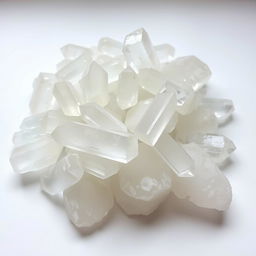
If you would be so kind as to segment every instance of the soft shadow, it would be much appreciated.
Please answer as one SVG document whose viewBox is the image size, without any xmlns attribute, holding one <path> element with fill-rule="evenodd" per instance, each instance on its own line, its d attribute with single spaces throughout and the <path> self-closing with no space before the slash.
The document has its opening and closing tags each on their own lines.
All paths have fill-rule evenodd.
<svg viewBox="0 0 256 256">
<path fill-rule="evenodd" d="M 59 194 L 55 195 L 50 195 L 45 192 L 41 190 L 42 194 L 50 201 L 56 206 L 62 208 L 64 208 L 63 199 L 62 195 Z"/>
<path fill-rule="evenodd" d="M 234 119 L 233 115 L 230 115 L 225 121 L 219 124 L 220 129 L 221 128 L 229 124 L 234 121 Z"/>
<path fill-rule="evenodd" d="M 29 186 L 39 182 L 40 178 L 40 172 L 30 172 L 32 173 L 27 173 L 23 174 L 17 178 L 19 178 L 20 185 L 21 184 L 23 186 Z"/>
</svg>

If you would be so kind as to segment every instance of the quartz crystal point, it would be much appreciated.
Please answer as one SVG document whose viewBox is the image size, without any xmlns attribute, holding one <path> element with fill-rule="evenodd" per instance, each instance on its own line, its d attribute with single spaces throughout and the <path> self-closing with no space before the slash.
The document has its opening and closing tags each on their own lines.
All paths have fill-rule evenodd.
<svg viewBox="0 0 256 256">
<path fill-rule="evenodd" d="M 75 97 L 72 92 L 71 88 L 69 87 L 71 86 L 69 82 L 61 81 L 63 82 L 57 82 L 54 87 L 53 93 L 56 99 L 64 114 L 68 116 L 80 116 L 80 111 L 78 103 Z"/>
<path fill-rule="evenodd" d="M 134 132 L 142 142 L 152 146 L 155 144 L 168 124 L 174 114 L 176 110 L 176 104 L 177 102 L 175 92 L 168 87 L 158 94 L 155 97 L 136 127 Z"/>
<path fill-rule="evenodd" d="M 40 178 L 41 186 L 42 190 L 51 195 L 56 195 L 61 193 L 67 188 L 78 182 L 83 175 L 84 171 L 79 162 L 79 160 L 77 156 L 73 154 L 68 154 L 62 158 L 54 165 L 47 170 L 43 172 Z"/>
<path fill-rule="evenodd" d="M 107 89 L 108 81 L 107 73 L 103 70 L 104 69 L 95 62 L 92 62 L 89 69 L 88 74 L 80 80 L 80 85 L 82 88 L 84 94 L 85 100 L 85 102 L 94 102 L 100 105 L 101 106 L 105 106 L 107 105 L 109 101 L 109 97 Z"/>
<path fill-rule="evenodd" d="M 201 134 L 201 133 L 193 136 L 189 141 L 198 144 L 207 153 L 216 164 L 220 164 L 225 161 L 236 148 L 233 142 L 225 136 L 216 134 Z"/>
<path fill-rule="evenodd" d="M 128 133 L 105 130 L 101 128 L 80 123 L 70 122 L 56 128 L 52 135 L 55 140 L 62 145 L 69 148 L 87 153 L 112 160 L 124 163 L 127 163 L 137 156 L 138 150 L 138 144 L 136 136 Z"/>
<path fill-rule="evenodd" d="M 98 51 L 102 53 L 103 54 L 113 57 L 116 57 L 122 55 L 122 43 L 116 40 L 106 37 L 102 38 L 101 38 L 98 43 Z"/>
<path fill-rule="evenodd" d="M 122 209 L 129 215 L 147 215 L 153 212 L 163 200 L 165 200 L 171 189 L 171 171 L 166 164 L 162 161 L 153 148 L 141 143 L 139 145 L 139 155 L 127 165 L 123 165 L 119 173 L 113 180 L 113 187 L 115 198 Z"/>
<path fill-rule="evenodd" d="M 194 161 L 195 165 L 194 172 L 194 177 L 184 179 L 176 176 L 173 177 L 173 182 L 172 191 L 180 198 L 187 198 L 193 203 L 198 206 L 207 208 L 216 209 L 222 211 L 228 209 L 232 199 L 232 192 L 230 184 L 227 179 L 205 152 L 196 144 L 192 143 L 184 145 L 184 148 Z"/>
<path fill-rule="evenodd" d="M 173 60 L 175 52 L 175 48 L 168 44 L 162 44 L 154 47 L 155 50 L 158 58 L 161 64 L 162 63 L 167 63 Z"/>
<path fill-rule="evenodd" d="M 30 143 L 25 144 L 17 147 L 12 151 L 10 159 L 11 164 L 14 170 L 19 173 L 23 173 L 37 171 L 41 170 L 54 164 L 57 160 L 61 152 L 62 147 L 53 140 L 49 135 L 45 135 L 38 138 Z"/>
<path fill-rule="evenodd" d="M 108 130 L 118 131 L 127 132 L 127 129 L 125 125 L 119 120 L 102 107 L 98 105 L 95 103 L 88 103 L 80 107 L 81 111 L 82 118 L 86 123 L 94 125 L 100 128 L 101 127 Z"/>
<path fill-rule="evenodd" d="M 137 104 L 138 98 L 139 86 L 138 84 L 136 75 L 132 69 L 128 68 L 121 73 L 119 79 L 119 83 L 117 91 L 117 102 L 120 108 L 124 110 L 129 108 Z"/>
<path fill-rule="evenodd" d="M 166 75 L 167 79 L 171 82 L 172 82 L 181 86 L 187 86 L 192 88 L 196 91 L 198 91 L 204 85 L 207 83 L 211 75 L 211 72 L 208 66 L 200 60 L 194 56 L 187 56 L 183 57 L 180 57 L 174 60 L 168 64 L 163 68 L 163 71 Z"/>
<path fill-rule="evenodd" d="M 81 56 L 82 55 L 86 56 L 89 60 L 92 56 L 92 51 L 88 48 L 83 47 L 78 45 L 72 44 L 67 44 L 61 48 L 62 55 L 63 55 L 65 59 L 72 60 L 73 60 Z"/>
<path fill-rule="evenodd" d="M 108 111 L 118 119 L 122 121 L 125 119 L 126 111 L 121 109 L 118 104 L 116 98 L 116 97 L 112 92 L 110 95 L 110 99 L 108 105 L 104 108 Z"/>
<path fill-rule="evenodd" d="M 102 221 L 107 215 L 113 206 L 113 202 L 114 204 L 112 193 L 108 186 L 98 180 L 89 174 L 85 174 L 77 183 L 65 190 L 63 194 L 64 200 L 64 204 L 69 217 L 72 223 L 76 226 L 82 228 L 89 228 Z"/>
<path fill-rule="evenodd" d="M 144 68 L 152 68 L 159 69 L 160 65 L 157 55 L 149 37 L 146 31 L 142 28 L 141 28 L 129 34 L 125 37 L 123 48 L 123 52 L 126 58 L 129 65 L 136 71 L 137 71 Z"/>
<path fill-rule="evenodd" d="M 207 98 L 203 98 L 201 103 L 203 107 L 208 109 L 213 112 L 215 116 L 217 119 L 218 123 L 222 124 L 226 122 L 230 117 L 234 111 L 234 106 L 232 100 L 225 99 Z"/>
<path fill-rule="evenodd" d="M 155 143 L 155 148 L 159 155 L 176 174 L 177 176 L 182 177 L 192 177 L 193 175 L 194 170 L 194 165 L 193 161 L 180 144 L 175 141 L 169 134 L 164 133 L 160 137 L 156 144 Z"/>
</svg>

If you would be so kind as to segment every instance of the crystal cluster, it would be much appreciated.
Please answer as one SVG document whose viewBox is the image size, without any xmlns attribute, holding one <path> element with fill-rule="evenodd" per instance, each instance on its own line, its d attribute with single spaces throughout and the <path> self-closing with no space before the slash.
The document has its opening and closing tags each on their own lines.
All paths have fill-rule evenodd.
<svg viewBox="0 0 256 256">
<path fill-rule="evenodd" d="M 140 28 L 126 36 L 123 43 L 110 38 L 101 38 L 96 47 L 85 47 L 72 44 L 65 45 L 61 49 L 63 60 L 57 64 L 57 71 L 53 73 L 40 73 L 33 83 L 33 92 L 30 103 L 31 115 L 25 118 L 21 124 L 20 130 L 13 135 L 14 148 L 11 154 L 10 161 L 13 168 L 17 173 L 39 172 L 42 191 L 52 196 L 59 196 L 63 201 L 67 213 L 71 221 L 78 227 L 90 228 L 99 223 L 108 215 L 115 202 L 129 215 L 149 215 L 172 193 L 181 198 L 185 198 L 198 206 L 223 211 L 229 207 L 232 196 L 231 185 L 219 168 L 236 148 L 231 140 L 217 132 L 219 125 L 223 125 L 230 117 L 234 109 L 232 100 L 210 98 L 206 97 L 204 88 L 212 73 L 208 66 L 196 57 L 190 56 L 174 58 L 174 49 L 171 45 L 165 44 L 154 46 L 145 30 Z"/>
</svg>

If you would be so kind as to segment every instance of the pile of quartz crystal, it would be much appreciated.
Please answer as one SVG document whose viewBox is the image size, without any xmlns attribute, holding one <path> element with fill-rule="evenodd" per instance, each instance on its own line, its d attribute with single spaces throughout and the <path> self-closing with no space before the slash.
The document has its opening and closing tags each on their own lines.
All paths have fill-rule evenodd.
<svg viewBox="0 0 256 256">
<path fill-rule="evenodd" d="M 236 148 L 231 140 L 217 132 L 218 126 L 226 124 L 234 109 L 232 101 L 225 99 L 207 98 L 204 88 L 211 75 L 209 67 L 195 56 L 174 57 L 174 49 L 170 44 L 153 45 L 145 29 L 139 29 L 125 36 L 123 43 L 110 38 L 101 38 L 96 47 L 85 47 L 72 44 L 65 45 L 60 49 L 64 59 L 57 64 L 57 71 L 52 73 L 40 73 L 33 83 L 33 92 L 30 102 L 31 115 L 25 118 L 13 138 L 14 148 L 9 159 L 13 168 L 17 173 L 39 172 L 41 189 L 51 196 L 61 198 L 70 219 L 76 226 L 88 228 L 100 223 L 108 214 L 116 202 L 127 215 L 150 215 L 173 192 L 178 198 L 187 199 L 197 206 L 223 211 L 229 207 L 232 196 L 230 183 L 219 168 Z"/>
</svg>

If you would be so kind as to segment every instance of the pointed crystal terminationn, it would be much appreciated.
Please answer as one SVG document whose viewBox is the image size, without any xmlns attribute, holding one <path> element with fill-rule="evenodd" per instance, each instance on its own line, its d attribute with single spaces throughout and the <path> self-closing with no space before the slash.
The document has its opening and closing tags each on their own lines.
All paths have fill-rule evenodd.
<svg viewBox="0 0 256 256">
<path fill-rule="evenodd" d="M 101 38 L 98 43 L 98 51 L 102 53 L 103 54 L 113 57 L 116 57 L 122 55 L 122 43 L 118 41 L 111 38 L 105 37 L 103 38 Z"/>
<path fill-rule="evenodd" d="M 57 160 L 63 147 L 58 144 L 48 135 L 45 135 L 40 137 L 32 142 L 15 148 L 14 149 L 11 154 L 10 161 L 12 166 L 15 171 L 19 173 L 23 173 L 41 170 L 54 164 Z"/>
<path fill-rule="evenodd" d="M 112 94 L 111 92 L 110 96 L 110 100 L 107 106 L 105 106 L 105 109 L 108 111 L 118 119 L 121 121 L 123 121 L 124 120 L 126 115 L 126 111 L 121 109 L 117 103 L 116 98 L 116 97 L 113 92 Z"/>
<path fill-rule="evenodd" d="M 216 134 L 204 134 L 200 133 L 193 136 L 189 139 L 189 142 L 193 142 L 197 144 L 207 152 L 208 154 L 215 163 L 220 164 L 225 161 L 236 148 L 233 142 L 225 136 Z"/>
<path fill-rule="evenodd" d="M 102 129 L 97 127 L 84 124 L 80 123 L 74 123 L 70 122 L 56 128 L 52 135 L 55 140 L 62 145 L 66 147 L 94 155 L 123 163 L 127 163 L 137 156 L 138 152 L 138 142 L 136 136 L 128 133 L 111 131 Z"/>
<path fill-rule="evenodd" d="M 78 157 L 76 155 L 68 154 L 59 160 L 54 166 L 50 167 L 48 167 L 50 168 L 41 174 L 40 181 L 42 190 L 51 195 L 56 195 L 63 192 L 66 189 L 74 184 L 80 180 L 84 173 L 84 171 L 81 166 L 80 166 Z"/>
<path fill-rule="evenodd" d="M 130 66 L 136 71 L 140 69 L 147 68 L 152 68 L 159 69 L 160 65 L 157 55 L 154 48 L 153 47 L 150 39 L 149 36 L 146 31 L 142 28 L 131 33 L 126 36 L 124 41 L 123 52 L 126 58 L 129 65 Z"/>
<path fill-rule="evenodd" d="M 154 147 L 160 156 L 167 164 L 176 174 L 177 176 L 182 177 L 193 177 L 193 173 L 194 165 L 193 161 L 191 158 L 182 147 L 179 143 L 174 140 L 169 134 L 164 133 L 160 137 Z"/>
<path fill-rule="evenodd" d="M 161 64 L 162 63 L 167 63 L 172 61 L 174 57 L 175 51 L 174 47 L 168 44 L 162 44 L 160 45 L 154 46 L 156 53 Z"/>
<path fill-rule="evenodd" d="M 147 110 L 136 127 L 134 132 L 140 140 L 149 145 L 154 146 L 160 136 L 165 129 L 174 114 L 176 110 L 176 104 L 177 102 L 175 92 L 167 86 L 165 89 L 155 96 L 152 102 Z"/>
<path fill-rule="evenodd" d="M 78 103 L 70 88 L 71 84 L 68 82 L 63 81 L 61 82 L 57 82 L 54 87 L 53 93 L 56 99 L 64 114 L 68 116 L 80 116 L 80 111 Z"/>
<path fill-rule="evenodd" d="M 106 71 L 104 71 L 100 65 L 95 62 L 92 62 L 88 71 L 87 75 L 80 80 L 80 85 L 82 89 L 84 94 L 85 102 L 94 102 L 100 105 L 101 106 L 105 106 L 107 105 L 109 101 L 109 97 L 107 89 L 108 81 L 108 77 Z"/>
<path fill-rule="evenodd" d="M 85 174 L 80 180 L 80 181 L 67 189 L 63 192 L 64 203 L 67 213 L 70 219 L 75 226 L 87 228 L 91 227 L 95 224 L 101 222 L 111 209 L 114 203 L 112 193 L 110 189 L 105 184 L 89 174 Z"/>
<path fill-rule="evenodd" d="M 127 69 L 123 71 L 120 75 L 118 83 L 117 96 L 117 102 L 120 108 L 125 110 L 137 104 L 138 98 L 139 86 L 137 80 L 137 78 L 135 73 L 132 69 L 128 68 Z"/>
<path fill-rule="evenodd" d="M 194 56 L 186 56 L 184 57 L 180 57 L 165 65 L 164 69 L 163 67 L 163 71 L 166 75 L 166 76 L 169 81 L 181 86 L 187 86 L 192 88 L 196 91 L 198 91 L 209 79 L 211 75 L 211 72 L 208 66 L 196 57 Z"/>
<path fill-rule="evenodd" d="M 218 123 L 222 124 L 226 122 L 230 117 L 234 111 L 234 106 L 232 100 L 225 99 L 209 98 L 203 98 L 201 103 L 203 107 L 208 109 L 213 112 L 215 116 L 217 119 Z"/>
<path fill-rule="evenodd" d="M 109 130 L 127 132 L 127 128 L 124 124 L 105 109 L 95 103 L 87 103 L 87 104 L 80 106 L 80 107 L 82 118 L 86 123 L 94 125 L 98 127 L 101 127 L 107 130 Z"/>
<path fill-rule="evenodd" d="M 72 60 L 73 60 L 83 55 L 88 56 L 86 57 L 91 58 L 92 56 L 92 51 L 88 48 L 83 47 L 78 45 L 72 44 L 66 44 L 68 45 L 64 45 L 61 49 L 62 55 L 63 55 L 65 59 Z"/>
</svg>

